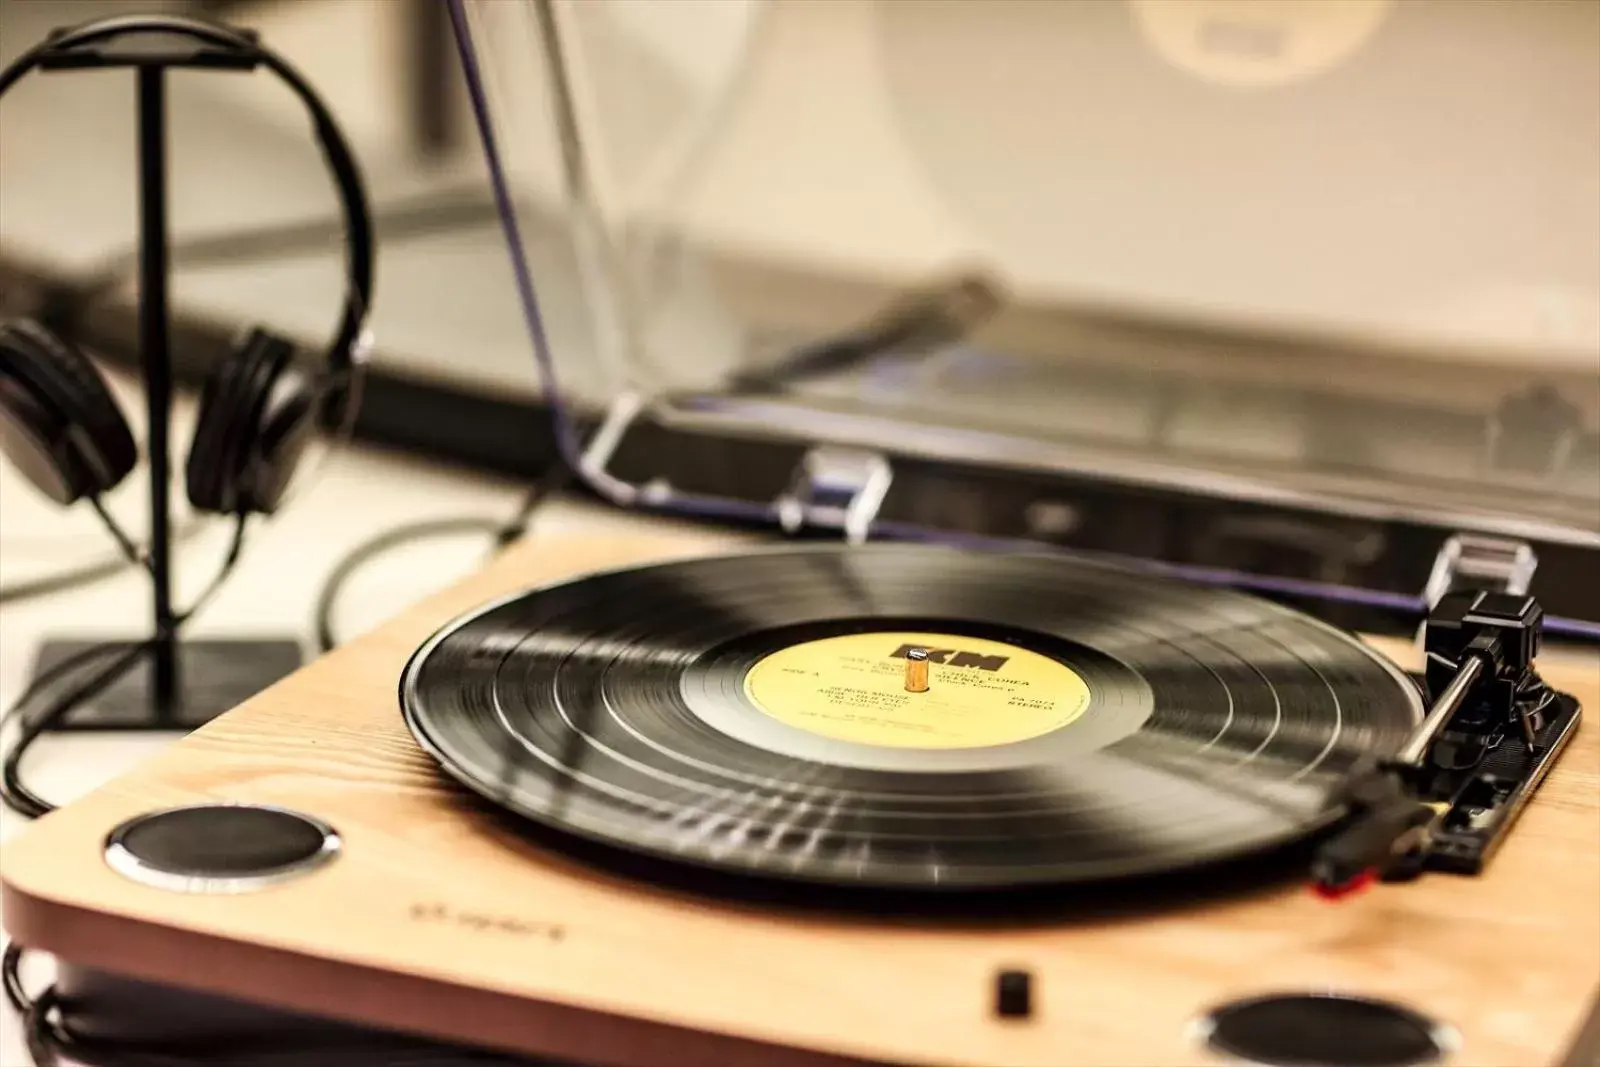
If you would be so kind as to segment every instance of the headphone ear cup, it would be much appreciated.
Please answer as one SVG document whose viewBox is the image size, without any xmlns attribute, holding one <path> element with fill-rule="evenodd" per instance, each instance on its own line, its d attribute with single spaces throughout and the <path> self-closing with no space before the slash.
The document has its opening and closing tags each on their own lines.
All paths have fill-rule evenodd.
<svg viewBox="0 0 1600 1067">
<path fill-rule="evenodd" d="M 23 320 L 0 324 L 0 449 L 40 492 L 59 504 L 69 505 L 86 496 L 96 496 L 114 489 L 137 465 L 138 451 L 128 424 L 98 369 L 77 348 L 35 322 Z"/>
<path fill-rule="evenodd" d="M 235 347 L 211 369 L 203 386 L 197 408 L 195 428 L 192 437 L 185 470 L 185 490 L 190 503 L 198 512 L 224 512 L 221 445 L 225 421 L 237 406 L 231 401 L 242 355 L 240 349 Z"/>
<path fill-rule="evenodd" d="M 318 429 L 317 398 L 311 388 L 298 379 L 272 401 L 263 420 L 241 483 L 241 495 L 252 512 L 269 515 L 275 512 L 281 503 L 295 471 Z"/>
<path fill-rule="evenodd" d="M 186 492 L 192 506 L 198 511 L 231 515 L 248 509 L 242 490 L 248 477 L 248 470 L 277 381 L 292 361 L 293 347 L 287 340 L 264 330 L 253 328 L 213 370 L 202 391 L 197 418 L 186 467 Z"/>
</svg>

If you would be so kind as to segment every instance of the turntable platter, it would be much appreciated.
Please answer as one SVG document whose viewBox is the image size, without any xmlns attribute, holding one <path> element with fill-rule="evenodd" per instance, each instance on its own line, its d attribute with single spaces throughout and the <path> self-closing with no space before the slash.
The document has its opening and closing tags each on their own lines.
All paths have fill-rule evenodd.
<svg viewBox="0 0 1600 1067">
<path fill-rule="evenodd" d="M 1052 557 L 966 553 L 936 546 L 793 547 L 610 572 L 521 594 L 474 611 L 441 629 L 414 655 L 402 677 L 401 702 L 409 729 L 451 776 L 513 812 L 582 838 L 698 866 L 812 882 L 906 889 L 979 889 L 1136 876 L 1217 862 L 1302 839 L 1335 817 L 1328 793 L 1359 757 L 1397 751 L 1423 711 L 1415 687 L 1396 668 L 1352 638 L 1294 611 L 1245 596 Z M 908 689 L 906 656 L 914 649 L 927 655 L 927 690 Z"/>
</svg>

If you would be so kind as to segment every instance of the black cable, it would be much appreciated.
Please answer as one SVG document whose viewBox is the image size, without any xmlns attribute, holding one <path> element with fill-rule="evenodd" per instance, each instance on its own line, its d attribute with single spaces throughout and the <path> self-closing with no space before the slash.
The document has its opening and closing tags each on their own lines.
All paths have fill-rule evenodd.
<svg viewBox="0 0 1600 1067">
<path fill-rule="evenodd" d="M 77 589 L 120 574 L 131 565 L 121 555 L 43 577 L 23 581 L 0 587 L 0 605 L 12 605 Z"/>
<path fill-rule="evenodd" d="M 36 818 L 47 812 L 50 806 L 26 787 L 18 776 L 16 764 L 27 747 L 62 714 L 53 708 L 34 722 L 25 725 L 17 743 L 7 757 L 0 775 L 0 800 L 20 814 Z M 0 717 L 0 726 L 9 720 L 14 711 L 23 707 L 57 680 L 80 665 L 119 645 L 104 642 L 67 658 L 37 677 L 10 711 Z M 132 647 L 110 667 L 68 695 L 64 702 L 68 709 L 92 698 L 126 672 L 136 658 L 150 647 L 153 640 Z M 98 494 L 89 498 L 95 511 L 129 563 L 148 568 L 149 561 L 106 507 Z"/>
<path fill-rule="evenodd" d="M 88 498 L 100 520 L 118 547 L 121 559 L 105 561 L 61 575 L 9 587 L 0 587 L 0 603 L 13 603 L 19 600 L 72 588 L 119 572 L 128 565 L 149 569 L 150 565 L 147 554 L 136 545 L 133 539 L 109 511 L 98 494 Z"/>
<path fill-rule="evenodd" d="M 23 1019 L 28 1053 L 36 1067 L 59 1067 L 61 1060 L 48 1040 L 48 1020 L 55 1007 L 56 995 L 53 989 L 47 989 L 29 1008 Z"/>
<path fill-rule="evenodd" d="M 223 1042 L 221 1047 L 182 1053 L 168 1050 L 128 1048 L 73 1033 L 63 1018 L 63 1005 L 53 986 L 42 991 L 37 998 L 30 998 L 23 986 L 20 973 L 24 950 L 16 943 L 6 945 L 1 968 L 6 999 L 24 1023 L 27 1046 L 36 1067 L 61 1067 L 64 1058 L 89 1067 L 330 1067 L 511 1067 L 528 1063 L 491 1053 L 448 1049 L 401 1037 L 324 1043 L 320 1045 L 286 1043 L 282 1047 L 262 1049 L 256 1041 L 251 1051 L 236 1051 L 246 1041 Z"/>
<path fill-rule="evenodd" d="M 516 513 L 495 532 L 495 548 L 502 548 L 519 539 L 526 534 L 536 511 L 550 498 L 567 487 L 572 480 L 572 471 L 558 458 L 543 472 L 527 490 Z"/>
<path fill-rule="evenodd" d="M 488 517 L 465 517 L 409 523 L 386 531 L 362 543 L 341 559 L 324 583 L 317 600 L 315 610 L 315 631 L 318 651 L 327 653 L 339 644 L 333 630 L 333 617 L 337 599 L 354 573 L 377 556 L 400 546 L 432 538 L 464 533 L 494 533 L 498 524 Z"/>
<path fill-rule="evenodd" d="M 81 663 L 119 648 L 123 651 L 110 665 L 54 701 L 38 716 L 24 724 L 0 767 L 0 802 L 26 818 L 39 818 L 53 810 L 54 805 L 35 794 L 20 778 L 20 761 L 33 742 L 70 711 L 97 696 L 124 675 L 156 643 L 152 638 L 124 647 L 119 643 L 105 643 L 94 646 L 70 659 Z M 14 714 L 19 717 L 25 704 L 19 702 L 6 712 L 0 722 L 10 721 Z"/>
<path fill-rule="evenodd" d="M 20 977 L 21 946 L 14 943 L 8 943 L 0 960 L 0 982 L 3 986 L 5 999 L 19 1016 L 26 1015 L 30 1005 Z"/>
<path fill-rule="evenodd" d="M 117 521 L 107 508 L 99 494 L 91 494 L 88 499 L 91 505 L 103 524 L 126 558 L 134 565 L 149 569 L 151 565 L 146 553 L 137 546 L 132 538 Z"/>
<path fill-rule="evenodd" d="M 118 575 L 130 567 L 142 565 L 139 559 L 131 559 L 120 549 L 115 556 L 47 575 L 0 586 L 0 606 L 13 605 L 26 601 L 78 589 Z M 191 520 L 174 531 L 172 539 L 175 546 L 188 541 L 206 525 L 200 520 Z"/>
<path fill-rule="evenodd" d="M 77 707 L 95 697 L 125 674 L 143 656 L 171 633 L 162 633 L 125 647 L 121 642 L 106 642 L 79 652 L 41 674 L 0 718 L 0 729 L 14 719 L 24 719 L 17 738 L 0 764 L 0 802 L 27 818 L 39 818 L 55 807 L 28 788 L 21 778 L 20 763 L 34 741 Z M 174 618 L 170 632 L 176 632 L 207 604 L 234 569 L 242 551 L 248 515 L 238 514 L 228 552 L 211 581 L 191 607 Z M 52 700 L 38 715 L 24 720 L 29 704 L 60 679 L 87 662 L 120 649 L 118 657 L 87 680 Z"/>
<path fill-rule="evenodd" d="M 541 504 L 567 484 L 571 474 L 565 465 L 558 463 L 550 468 L 530 487 L 513 518 L 501 521 L 486 517 L 463 517 L 418 521 L 387 530 L 359 545 L 344 556 L 326 579 L 318 596 L 315 609 L 315 631 L 319 652 L 329 652 L 339 644 L 333 625 L 336 602 L 348 582 L 359 569 L 378 556 L 397 547 L 436 537 L 470 533 L 485 533 L 493 536 L 493 551 L 502 548 L 525 535 L 532 517 Z"/>
</svg>

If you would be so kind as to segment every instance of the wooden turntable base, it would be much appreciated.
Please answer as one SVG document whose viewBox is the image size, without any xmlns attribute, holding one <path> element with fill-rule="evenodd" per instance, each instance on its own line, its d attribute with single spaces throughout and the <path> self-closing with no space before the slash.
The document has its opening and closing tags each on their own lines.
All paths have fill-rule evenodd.
<svg viewBox="0 0 1600 1067">
<path fill-rule="evenodd" d="M 1192 904 L 1007 921 L 848 918 L 715 900 L 606 873 L 535 842 L 447 781 L 413 742 L 397 711 L 396 682 L 408 657 L 441 623 L 498 595 L 578 573 L 728 547 L 728 538 L 539 539 L 514 548 L 489 569 L 317 661 L 85 799 L 51 815 L 7 845 L 2 864 L 5 927 L 19 943 L 101 971 L 294 1011 L 574 1062 L 641 1066 L 861 1062 L 1037 1067 L 1220 1063 L 1194 1040 L 1191 1022 L 1222 1001 L 1269 992 L 1334 991 L 1393 999 L 1457 1029 L 1463 1042 L 1449 1062 L 1499 1067 L 1561 1064 L 1594 1002 L 1600 981 L 1600 730 L 1581 729 L 1484 877 L 1433 875 L 1331 904 L 1283 883 L 1219 896 L 1197 881 Z M 277 804 L 325 819 L 344 838 L 341 856 L 308 876 L 245 895 L 205 896 L 147 888 L 113 871 L 102 856 L 108 832 L 132 816 L 157 809 L 215 801 Z M 1600 661 L 1589 657 L 1541 664 L 1548 681 L 1600 709 Z M 1004 1020 L 992 1008 L 994 975 L 1009 967 L 1034 975 L 1033 1016 Z M 1379 643 L 1400 662 L 1410 657 L 1403 643 Z"/>
</svg>

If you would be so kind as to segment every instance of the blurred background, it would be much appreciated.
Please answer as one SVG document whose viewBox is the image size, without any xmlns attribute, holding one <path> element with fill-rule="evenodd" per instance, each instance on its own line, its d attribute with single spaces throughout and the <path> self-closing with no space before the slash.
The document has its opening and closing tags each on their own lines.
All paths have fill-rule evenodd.
<svg viewBox="0 0 1600 1067">
<path fill-rule="evenodd" d="M 592 428 L 624 395 L 641 413 L 600 460 L 628 486 L 767 502 L 784 491 L 805 448 L 825 439 L 902 456 L 888 512 L 930 528 L 1027 536 L 1417 591 L 1443 535 L 1467 526 L 1537 541 L 1556 556 L 1594 550 L 1600 525 L 1600 8 L 1585 0 L 987 0 L 670 0 L 468 0 L 475 46 L 519 219 L 552 340 L 560 397 Z M 187 9 L 256 28 L 327 96 L 356 145 L 380 219 L 376 379 L 361 416 L 363 440 L 521 478 L 550 462 L 549 383 L 539 376 L 445 6 L 436 0 L 213 0 L 169 5 L 67 0 L 0 0 L 0 55 L 10 57 L 52 26 L 111 10 Z M 241 323 L 263 322 L 311 342 L 324 335 L 340 294 L 335 204 L 294 100 L 263 78 L 180 73 L 171 92 L 173 220 L 181 375 L 192 382 Z M 135 358 L 129 279 L 136 213 L 131 92 L 123 74 L 31 77 L 0 106 L 0 263 L 11 308 L 44 308 L 112 361 Z M 929 332 L 775 385 L 770 373 L 796 352 L 866 334 L 909 300 Z M 1176 522 L 1171 509 L 1198 496 L 1221 500 L 1227 522 Z"/>
<path fill-rule="evenodd" d="M 253 28 L 304 73 L 331 106 L 357 151 L 387 243 L 376 317 L 383 364 L 451 379 L 531 390 L 527 363 L 517 342 L 517 316 L 506 257 L 491 215 L 481 159 L 469 129 L 440 109 L 461 98 L 442 5 L 428 0 L 290 0 L 286 2 L 127 3 L 119 0 L 3 0 L 0 4 L 0 54 L 9 59 L 53 28 L 116 12 L 189 11 Z M 325 337 L 340 300 L 341 243 L 336 201 L 297 100 L 269 78 L 180 72 L 172 74 L 170 168 L 176 303 L 181 318 L 194 324 L 264 322 L 308 341 Z M 130 271 L 138 231 L 132 84 L 127 74 L 97 72 L 27 78 L 6 98 L 0 125 L 0 242 L 11 269 L 101 284 L 99 304 L 128 305 L 132 298 Z M 415 227 L 437 240 L 419 245 L 413 270 L 399 253 Z M 432 287 L 455 279 L 462 283 L 445 298 L 417 303 Z M 499 348 L 485 352 L 483 339 L 499 337 Z M 198 237 L 229 238 L 217 244 L 192 243 Z M 203 352 L 187 348 L 180 357 L 203 358 Z"/>
</svg>

